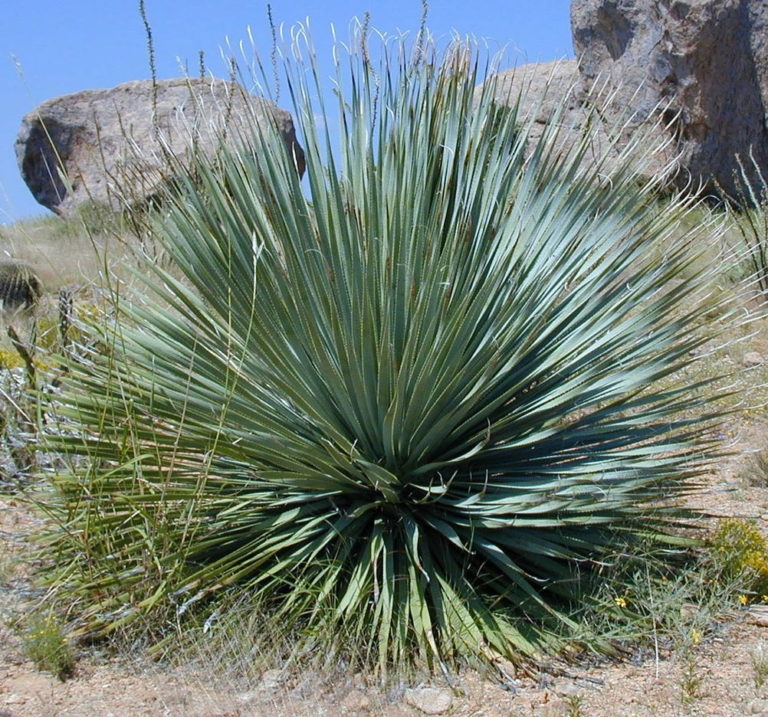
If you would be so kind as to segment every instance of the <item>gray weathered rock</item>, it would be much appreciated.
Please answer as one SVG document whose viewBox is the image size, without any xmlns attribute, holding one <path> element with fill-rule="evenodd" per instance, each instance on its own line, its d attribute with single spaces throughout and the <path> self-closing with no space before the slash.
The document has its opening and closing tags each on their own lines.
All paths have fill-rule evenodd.
<svg viewBox="0 0 768 717">
<path fill-rule="evenodd" d="M 762 605 L 751 605 L 746 612 L 746 619 L 751 623 L 763 627 L 768 627 L 768 606 Z M 768 709 L 767 705 L 766 709 Z"/>
<path fill-rule="evenodd" d="M 304 169 L 303 153 L 297 142 L 290 114 L 261 98 L 248 94 L 237 84 L 220 80 L 184 78 L 158 81 L 155 95 L 152 81 L 129 82 L 108 90 L 88 90 L 48 100 L 24 117 L 16 142 L 17 161 L 23 177 L 38 202 L 62 215 L 71 215 L 77 206 L 88 200 L 117 207 L 138 203 L 153 195 L 167 174 L 168 164 L 163 156 L 165 147 L 177 156 L 185 156 L 193 146 L 204 151 L 213 149 L 223 136 L 231 143 L 246 135 L 248 123 L 276 122 L 301 174 Z M 62 181 L 57 170 L 59 159 L 71 186 Z"/>
<path fill-rule="evenodd" d="M 750 715 L 756 715 L 763 717 L 768 714 L 768 700 L 762 699 L 754 699 L 747 705 L 746 712 Z"/>
<path fill-rule="evenodd" d="M 406 689 L 404 695 L 405 702 L 425 714 L 430 715 L 438 715 L 443 714 L 449 711 L 453 705 L 453 698 L 450 690 L 446 689 L 426 687 L 422 688 Z"/>
<path fill-rule="evenodd" d="M 339 705 L 343 712 L 360 713 L 364 713 L 369 711 L 371 707 L 371 700 L 364 692 L 358 689 L 353 689 L 340 701 Z"/>
<path fill-rule="evenodd" d="M 754 168 L 748 157 L 751 151 L 758 167 L 768 168 L 768 2 L 764 0 L 572 0 L 571 19 L 577 61 L 527 65 L 500 74 L 497 98 L 512 104 L 521 96 L 520 116 L 533 118 L 540 127 L 558 110 L 559 143 L 564 149 L 579 143 L 588 127 L 596 149 L 585 156 L 606 157 L 609 170 L 613 155 L 632 142 L 656 149 L 639 172 L 645 177 L 665 175 L 680 186 L 703 184 L 708 189 L 733 195 L 739 193 L 737 154 L 741 157 L 748 172 Z"/>
<path fill-rule="evenodd" d="M 622 164 L 622 157 L 631 142 L 642 145 L 646 158 L 636 167 L 641 177 L 661 176 L 674 169 L 674 160 L 669 141 L 659 124 L 651 120 L 643 123 L 629 122 L 633 117 L 631 107 L 616 107 L 608 114 L 602 109 L 610 104 L 614 93 L 610 84 L 592 86 L 587 93 L 581 84 L 577 60 L 562 60 L 554 62 L 529 64 L 500 73 L 494 80 L 494 98 L 497 102 L 518 107 L 518 115 L 521 121 L 531 123 L 528 134 L 529 146 L 536 144 L 542 136 L 547 125 L 556 125 L 557 133 L 553 140 L 558 151 L 567 152 L 585 141 L 584 158 L 586 171 L 593 171 L 595 161 L 600 163 L 600 172 L 609 173 Z"/>
<path fill-rule="evenodd" d="M 730 194 L 738 190 L 733 173 L 738 169 L 735 154 L 746 158 L 751 149 L 759 166 L 768 167 L 768 132 L 766 128 L 768 101 L 768 3 L 764 0 L 573 0 L 571 8 L 572 30 L 583 90 L 589 90 L 595 83 L 609 80 L 617 92 L 609 112 L 632 106 L 636 125 L 650 117 L 662 106 L 666 119 L 676 118 L 671 128 L 679 155 L 678 184 L 702 182 L 713 188 L 718 185 Z"/>
<path fill-rule="evenodd" d="M 559 119 L 561 124 L 570 128 L 578 128 L 584 121 L 583 106 L 574 93 L 579 81 L 578 67 L 576 60 L 563 60 L 553 62 L 528 64 L 517 68 L 501 72 L 496 79 L 494 94 L 495 101 L 512 106 L 519 102 L 518 112 L 521 119 L 533 121 L 531 140 L 538 140 L 545 126 L 556 113 L 562 108 Z M 566 101 L 565 106 L 561 108 L 564 97 Z"/>
</svg>

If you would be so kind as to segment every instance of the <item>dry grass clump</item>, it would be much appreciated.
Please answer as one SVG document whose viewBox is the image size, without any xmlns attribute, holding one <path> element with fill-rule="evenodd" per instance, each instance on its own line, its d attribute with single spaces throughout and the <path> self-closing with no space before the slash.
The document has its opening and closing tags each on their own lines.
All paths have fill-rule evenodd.
<svg viewBox="0 0 768 717">
<path fill-rule="evenodd" d="M 125 281 L 129 279 L 129 274 L 124 267 L 126 263 L 131 263 L 137 242 L 129 226 L 115 219 L 111 224 L 104 218 L 97 222 L 79 217 L 67 219 L 52 215 L 25 220 L 0 228 L 0 259 L 9 258 L 27 262 L 41 279 L 45 293 L 55 295 L 61 288 L 70 287 L 102 288 L 117 277 Z"/>
</svg>

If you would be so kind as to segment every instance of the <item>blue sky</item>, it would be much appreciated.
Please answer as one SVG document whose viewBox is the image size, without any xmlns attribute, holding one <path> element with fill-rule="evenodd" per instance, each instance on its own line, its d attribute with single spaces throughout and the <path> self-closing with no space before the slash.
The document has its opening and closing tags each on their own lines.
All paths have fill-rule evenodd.
<svg viewBox="0 0 768 717">
<path fill-rule="evenodd" d="M 13 147 L 22 116 L 47 99 L 84 89 L 107 88 L 126 81 L 149 78 L 145 36 L 136 0 L 75 0 L 66 4 L 58 0 L 7 0 L 0 32 L 0 224 L 48 212 L 34 200 L 19 174 Z M 158 77 L 180 77 L 185 61 L 195 75 L 200 49 L 204 51 L 208 68 L 220 76 L 227 76 L 219 53 L 227 38 L 233 46 L 246 37 L 250 25 L 259 51 L 268 58 L 270 44 L 265 2 L 246 0 L 144 0 L 153 33 Z M 573 56 L 569 22 L 569 0 L 431 0 L 428 25 L 435 35 L 445 37 L 452 31 L 489 40 L 492 46 L 509 46 L 509 65 Z M 309 18 L 313 38 L 320 55 L 329 51 L 331 23 L 345 32 L 352 18 L 370 11 L 372 26 L 388 33 L 419 28 L 421 0 L 272 0 L 274 20 L 287 26 Z"/>
</svg>

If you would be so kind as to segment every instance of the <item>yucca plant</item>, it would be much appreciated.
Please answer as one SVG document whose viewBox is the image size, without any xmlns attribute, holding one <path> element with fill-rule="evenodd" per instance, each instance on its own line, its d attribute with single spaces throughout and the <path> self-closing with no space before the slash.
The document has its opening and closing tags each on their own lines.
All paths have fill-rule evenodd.
<svg viewBox="0 0 768 717">
<path fill-rule="evenodd" d="M 364 37 L 339 66 L 337 138 L 311 60 L 286 60 L 295 116 L 305 145 L 308 185 L 305 190 L 276 132 L 254 130 L 255 151 L 227 150 L 198 163 L 165 204 L 154 228 L 173 264 L 167 269 L 147 264 L 145 295 L 119 301 L 120 320 L 103 330 L 100 352 L 72 366 L 61 409 L 80 426 L 81 436 L 57 438 L 59 448 L 87 459 L 78 470 L 56 476 L 58 525 L 47 550 L 58 562 L 51 582 L 81 598 L 78 631 L 91 636 L 139 623 L 152 625 L 159 639 L 175 626 L 211 625 L 228 606 L 250 604 L 305 650 L 348 646 L 383 670 L 415 663 L 436 666 L 457 659 L 527 659 L 568 645 L 571 603 L 600 562 L 651 538 L 669 546 L 682 513 L 678 503 L 712 447 L 694 388 L 670 380 L 702 340 L 700 310 L 707 287 L 689 238 L 676 236 L 687 202 L 673 199 L 663 216 L 655 211 L 654 182 L 641 182 L 629 157 L 588 163 L 590 136 L 565 153 L 555 123 L 538 139 L 516 103 L 497 105 L 498 89 L 470 46 L 454 45 L 441 56 L 422 36 L 416 52 L 384 43 L 381 62 L 374 67 Z"/>
</svg>

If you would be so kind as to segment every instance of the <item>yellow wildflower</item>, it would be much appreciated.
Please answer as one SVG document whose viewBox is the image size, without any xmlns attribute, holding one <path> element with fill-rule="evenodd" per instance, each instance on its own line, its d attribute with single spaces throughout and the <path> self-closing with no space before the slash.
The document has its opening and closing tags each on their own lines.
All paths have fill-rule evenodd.
<svg viewBox="0 0 768 717">
<path fill-rule="evenodd" d="M 701 632 L 694 628 L 691 632 L 691 641 L 694 646 L 699 645 L 701 642 L 702 637 Z"/>
</svg>

